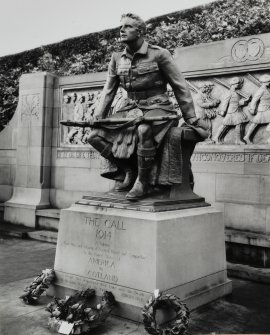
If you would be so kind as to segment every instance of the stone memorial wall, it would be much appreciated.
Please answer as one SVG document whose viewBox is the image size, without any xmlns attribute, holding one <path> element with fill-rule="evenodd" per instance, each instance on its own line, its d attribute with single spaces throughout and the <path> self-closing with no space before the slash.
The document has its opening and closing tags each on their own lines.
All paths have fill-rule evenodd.
<svg viewBox="0 0 270 335">
<path fill-rule="evenodd" d="M 174 57 L 191 90 L 197 115 L 205 119 L 211 130 L 211 135 L 205 142 L 198 144 L 192 158 L 193 170 L 195 177 L 195 192 L 224 212 L 228 244 L 228 254 L 232 260 L 259 266 L 267 266 L 269 241 L 268 236 L 270 229 L 270 115 L 269 65 L 270 61 L 270 33 L 176 49 Z M 82 121 L 94 113 L 106 78 L 106 73 L 93 73 L 84 75 L 58 78 L 48 73 L 36 73 L 22 76 L 20 84 L 20 97 L 17 110 L 11 122 L 0 134 L 0 202 L 5 202 L 5 220 L 36 226 L 35 210 L 48 207 L 66 208 L 92 191 L 107 191 L 114 185 L 110 181 L 100 177 L 100 172 L 107 163 L 85 142 L 89 129 L 60 126 L 59 122 L 62 118 Z M 112 111 L 120 106 L 126 97 L 120 89 L 114 101 Z M 254 257 L 253 247 L 258 247 Z"/>
<path fill-rule="evenodd" d="M 11 198 L 13 190 L 13 185 L 15 176 L 16 156 L 17 138 L 16 133 L 16 129 L 17 119 L 16 113 L 9 125 L 0 132 L 0 217 L 3 215 L 4 207 L 1 203 L 3 203 Z"/>
<path fill-rule="evenodd" d="M 55 105 L 57 109 L 53 125 L 53 146 L 52 150 L 51 185 L 51 203 L 53 207 L 62 208 L 68 207 L 77 200 L 81 199 L 83 195 L 87 195 L 91 191 L 107 191 L 114 186 L 110 181 L 100 177 L 100 172 L 106 162 L 100 156 L 90 145 L 86 143 L 85 139 L 89 131 L 87 128 L 65 127 L 58 122 L 62 119 L 68 119 L 76 121 L 84 121 L 88 116 L 93 114 L 97 105 L 106 77 L 106 73 L 98 73 L 72 77 L 65 77 L 59 78 L 58 86 L 55 92 Z"/>
<path fill-rule="evenodd" d="M 227 257 L 231 262 L 246 264 L 257 267 L 269 267 L 269 246 L 268 238 L 270 231 L 270 106 L 270 72 L 269 68 L 270 60 L 270 33 L 195 46 L 176 50 L 176 62 L 183 72 L 191 88 L 196 110 L 198 116 L 203 117 L 212 129 L 212 137 L 197 146 L 192 159 L 193 172 L 195 173 L 195 192 L 204 196 L 210 202 L 223 211 L 226 229 L 227 249 Z M 235 86 L 235 82 L 241 82 L 241 86 Z"/>
</svg>

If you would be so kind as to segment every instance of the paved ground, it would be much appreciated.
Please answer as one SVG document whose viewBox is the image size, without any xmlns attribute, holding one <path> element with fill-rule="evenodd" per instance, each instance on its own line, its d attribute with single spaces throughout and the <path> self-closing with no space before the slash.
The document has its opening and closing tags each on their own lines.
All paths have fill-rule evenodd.
<svg viewBox="0 0 270 335">
<path fill-rule="evenodd" d="M 39 273 L 42 269 L 53 267 L 55 248 L 53 244 L 21 239 L 0 238 L 0 335 L 53 335 L 47 327 L 48 313 L 43 309 L 49 300 L 47 297 L 42 297 L 38 306 L 33 306 L 25 305 L 18 297 L 23 291 L 24 286 L 30 283 L 35 275 Z M 224 299 L 220 299 L 197 310 L 192 312 L 188 335 L 193 335 L 214 333 L 233 334 L 259 334 L 270 334 L 270 306 L 269 302 L 270 296 L 270 285 L 266 285 L 242 280 L 233 279 L 233 294 Z M 110 335 L 146 335 L 142 325 L 127 321 L 119 318 L 112 317 L 105 323 L 107 324 L 91 333 L 97 335 L 107 334 Z"/>
</svg>

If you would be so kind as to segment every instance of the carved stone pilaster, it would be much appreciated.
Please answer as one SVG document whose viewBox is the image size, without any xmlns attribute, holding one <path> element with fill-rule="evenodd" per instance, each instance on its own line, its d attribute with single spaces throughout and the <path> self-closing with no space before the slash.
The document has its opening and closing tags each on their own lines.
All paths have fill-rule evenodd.
<svg viewBox="0 0 270 335">
<path fill-rule="evenodd" d="M 22 224 L 34 227 L 36 224 L 36 217 L 35 213 L 36 209 L 50 207 L 50 201 L 49 197 L 50 189 L 51 152 L 52 130 L 53 97 L 54 89 L 55 75 L 44 72 L 43 73 L 27 74 L 22 76 L 20 82 L 19 100 L 18 113 L 18 140 L 17 151 L 16 174 L 12 198 L 5 203 L 5 210 L 4 217 L 6 221 Z"/>
</svg>

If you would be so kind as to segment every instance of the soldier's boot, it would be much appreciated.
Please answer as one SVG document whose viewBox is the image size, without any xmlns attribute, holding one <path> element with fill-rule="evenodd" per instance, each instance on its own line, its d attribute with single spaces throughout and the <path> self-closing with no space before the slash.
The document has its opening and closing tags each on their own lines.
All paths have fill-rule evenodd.
<svg viewBox="0 0 270 335">
<path fill-rule="evenodd" d="M 115 164 L 119 170 L 120 169 L 124 174 L 124 179 L 122 180 L 117 180 L 115 184 L 114 191 L 119 192 L 129 191 L 133 185 L 136 178 L 136 174 L 135 172 L 127 162 L 123 159 L 115 158 L 111 152 L 108 155 L 103 153 L 103 157 L 107 159 L 111 162 Z"/>
<path fill-rule="evenodd" d="M 121 183 L 120 181 L 116 181 L 115 188 L 114 186 L 114 191 L 119 192 L 129 191 L 133 185 L 136 178 L 136 174 L 135 174 L 134 170 L 130 169 L 131 168 L 126 168 L 125 171 L 125 177 L 123 181 Z"/>
<path fill-rule="evenodd" d="M 236 133 L 236 137 L 235 144 L 240 145 L 244 145 L 247 143 L 245 142 L 241 139 L 241 136 L 242 128 L 241 123 L 240 125 L 236 125 L 235 131 Z"/>
<path fill-rule="evenodd" d="M 124 161 L 126 160 L 119 159 L 114 157 L 112 153 L 112 145 L 104 140 L 93 132 L 92 131 L 91 136 L 88 137 L 88 141 L 96 150 L 100 152 L 101 156 L 113 163 L 121 170 L 122 170 L 125 175 L 124 180 L 122 181 L 116 181 L 116 184 L 114 189 L 116 192 L 120 192 L 130 190 L 136 178 L 136 176 L 135 171 Z"/>
<path fill-rule="evenodd" d="M 227 128 L 226 126 L 222 125 L 221 125 L 219 129 L 217 131 L 216 135 L 212 138 L 213 142 L 215 142 L 217 144 L 221 144 L 223 143 L 222 139 L 223 140 L 224 135 Z"/>
<path fill-rule="evenodd" d="M 243 138 L 244 141 L 248 144 L 253 144 L 253 143 L 250 138 L 255 129 L 257 125 L 258 124 L 254 124 L 252 123 L 248 129 L 247 133 Z"/>
<path fill-rule="evenodd" d="M 144 197 L 148 192 L 148 184 L 150 172 L 155 158 L 156 151 L 154 147 L 150 148 L 138 148 L 138 175 L 133 187 L 130 191 L 126 196 L 126 199 L 132 201 L 136 201 Z"/>
</svg>

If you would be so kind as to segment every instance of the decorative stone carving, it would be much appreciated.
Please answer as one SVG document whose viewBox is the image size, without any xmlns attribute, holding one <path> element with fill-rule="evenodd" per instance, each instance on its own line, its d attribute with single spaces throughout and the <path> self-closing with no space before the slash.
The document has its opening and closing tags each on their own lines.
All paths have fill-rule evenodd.
<svg viewBox="0 0 270 335">
<path fill-rule="evenodd" d="M 57 153 L 57 158 L 62 159 L 68 159 L 72 158 L 79 159 L 92 159 L 90 160 L 96 159 L 94 160 L 100 159 L 100 155 L 95 151 L 94 150 L 80 151 L 62 150 L 58 150 Z"/>
<path fill-rule="evenodd" d="M 94 116 L 101 97 L 101 89 L 83 91 L 79 89 L 75 90 L 64 90 L 62 101 L 62 118 L 67 119 L 74 121 L 85 121 Z M 89 134 L 89 128 L 69 127 L 67 130 L 63 129 L 62 143 L 70 145 L 86 145 L 86 139 Z M 123 89 L 119 88 L 111 108 L 110 114 L 114 114 L 116 109 L 122 108 L 128 103 L 128 99 L 126 94 Z"/>
<path fill-rule="evenodd" d="M 75 94 L 73 97 L 73 102 L 75 99 L 75 106 L 73 112 L 74 117 L 74 121 L 83 121 L 85 117 L 85 109 L 83 104 L 85 103 L 85 97 L 84 95 L 80 95 L 76 96 L 76 101 L 75 98 Z M 69 131 L 67 135 L 66 140 L 67 143 L 71 143 L 82 144 L 82 140 L 84 133 L 83 134 L 83 129 L 78 127 L 72 127 L 70 131 Z"/>
<path fill-rule="evenodd" d="M 21 119 L 22 121 L 26 120 L 28 121 L 33 117 L 37 119 L 39 119 L 39 111 L 40 99 L 40 95 L 38 94 L 31 94 L 29 95 L 23 95 L 22 98 L 22 104 Z"/>
<path fill-rule="evenodd" d="M 253 38 L 247 41 L 245 40 L 240 40 L 235 43 L 232 48 L 231 55 L 232 55 L 232 59 L 237 62 L 253 61 L 258 59 L 263 55 L 265 48 L 264 44 L 262 40 L 258 38 Z"/>
<path fill-rule="evenodd" d="M 199 89 L 193 84 L 192 84 L 188 81 L 187 81 L 190 88 L 196 93 L 195 98 L 195 110 L 197 117 L 203 119 L 206 123 L 208 127 L 209 132 L 209 136 L 208 137 L 203 143 L 213 143 L 212 136 L 212 124 L 211 119 L 215 118 L 217 113 L 217 111 L 216 107 L 220 104 L 220 100 L 213 97 L 211 94 L 214 85 L 213 83 L 208 81 L 200 83 L 199 88 Z"/>
<path fill-rule="evenodd" d="M 224 117 L 222 123 L 213 139 L 214 142 L 218 144 L 222 144 L 222 141 L 230 127 L 235 127 L 236 137 L 235 144 L 246 144 L 241 138 L 244 128 L 245 123 L 249 122 L 248 116 L 245 113 L 242 108 L 243 106 L 247 105 L 250 100 L 251 96 L 250 96 L 239 91 L 243 85 L 244 79 L 239 77 L 232 77 L 229 82 L 230 87 L 225 83 L 219 80 L 217 81 L 226 87 L 229 88 L 229 92 L 223 95 L 221 100 L 221 104 L 219 108 L 219 114 Z"/>
<path fill-rule="evenodd" d="M 270 92 L 269 88 L 270 84 L 270 74 L 265 74 L 260 77 L 259 81 L 251 75 L 248 77 L 259 86 L 260 84 L 261 86 L 256 92 L 251 102 L 249 110 L 252 115 L 256 115 L 251 119 L 251 123 L 245 136 L 244 139 L 248 144 L 252 144 L 251 138 L 257 127 L 263 124 L 267 124 L 266 130 L 270 132 Z M 266 142 L 270 143 L 270 136 Z"/>
</svg>

